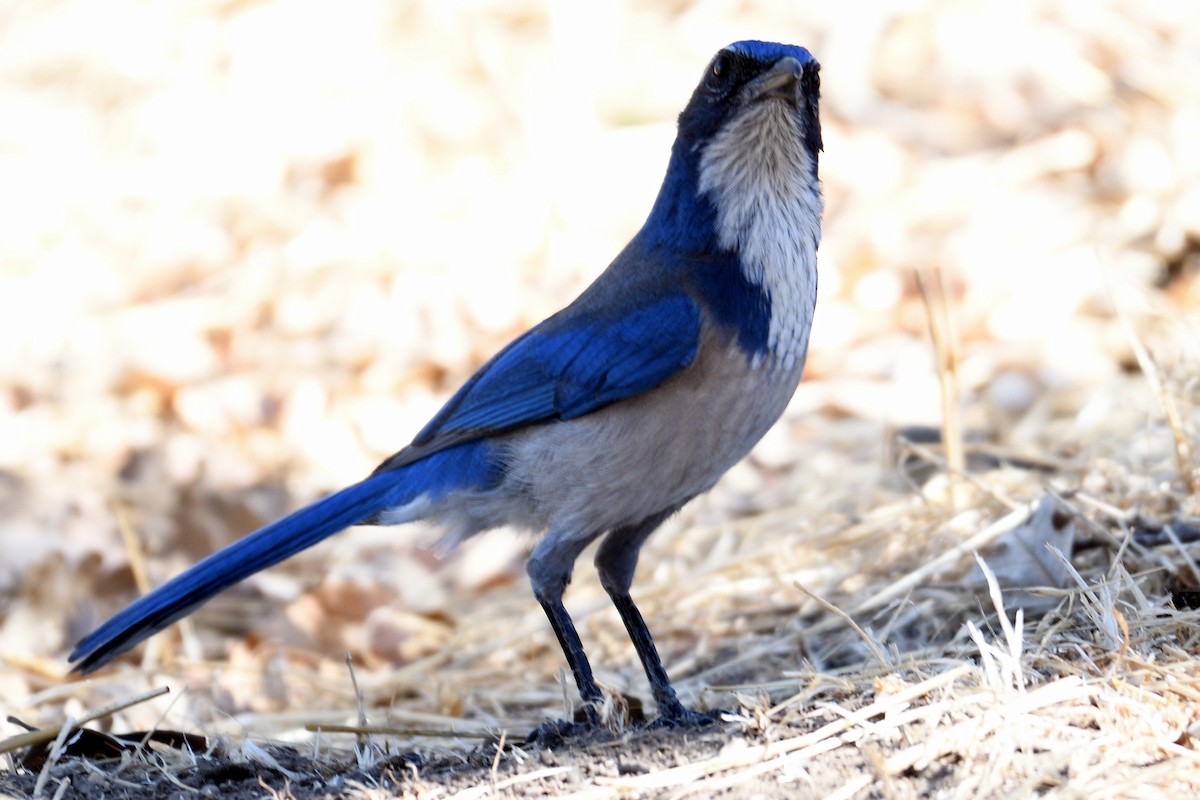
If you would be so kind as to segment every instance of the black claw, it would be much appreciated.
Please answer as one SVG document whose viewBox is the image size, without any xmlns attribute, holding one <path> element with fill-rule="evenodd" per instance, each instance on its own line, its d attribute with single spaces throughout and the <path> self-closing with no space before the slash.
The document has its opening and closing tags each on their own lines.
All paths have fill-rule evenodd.
<svg viewBox="0 0 1200 800">
<path fill-rule="evenodd" d="M 526 737 L 525 744 L 550 749 L 563 746 L 568 740 L 581 738 L 594 733 L 598 729 L 598 725 L 593 719 L 581 722 L 571 722 L 564 720 L 549 720 L 534 728 Z"/>
<path fill-rule="evenodd" d="M 718 724 L 721 720 L 722 711 L 718 710 L 703 712 L 690 709 L 681 705 L 669 713 L 663 713 L 647 725 L 647 729 L 654 730 L 684 730 L 697 729 Z"/>
</svg>

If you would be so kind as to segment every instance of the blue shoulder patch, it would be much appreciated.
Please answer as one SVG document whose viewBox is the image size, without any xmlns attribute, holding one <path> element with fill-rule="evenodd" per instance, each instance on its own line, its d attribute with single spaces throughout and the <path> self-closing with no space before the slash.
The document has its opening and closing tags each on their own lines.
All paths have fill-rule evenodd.
<svg viewBox="0 0 1200 800">
<path fill-rule="evenodd" d="M 613 402 L 654 388 L 690 364 L 699 347 L 700 313 L 691 299 L 678 293 L 657 298 L 615 319 L 595 319 L 583 313 L 556 315 L 512 343 L 478 371 L 413 440 L 414 447 L 437 446 L 439 440 L 455 442 L 552 419 L 570 419 L 589 413 Z"/>
<path fill-rule="evenodd" d="M 742 350 L 751 355 L 765 352 L 768 346 L 772 309 L 770 297 L 762 288 L 749 281 L 736 253 L 719 249 L 716 239 L 715 224 L 716 212 L 710 198 L 699 193 L 697 186 L 697 154 L 677 147 L 673 150 L 672 163 L 649 219 L 634 244 L 652 253 L 652 257 L 675 271 L 678 279 L 691 284 L 714 322 L 727 330 L 736 332 L 737 341 Z"/>
<path fill-rule="evenodd" d="M 704 298 L 706 307 L 717 323 L 737 332 L 737 342 L 742 351 L 750 355 L 765 353 L 768 349 L 770 325 L 772 312 L 771 299 L 767 292 L 747 279 L 735 253 L 723 252 L 715 256 L 713 264 L 701 269 L 692 268 L 691 277 Z"/>
</svg>

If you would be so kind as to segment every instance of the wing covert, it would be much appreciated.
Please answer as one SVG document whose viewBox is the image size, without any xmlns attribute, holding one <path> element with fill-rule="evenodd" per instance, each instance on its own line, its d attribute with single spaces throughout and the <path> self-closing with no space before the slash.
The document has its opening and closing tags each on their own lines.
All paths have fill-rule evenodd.
<svg viewBox="0 0 1200 800">
<path fill-rule="evenodd" d="M 426 452 L 454 443 L 551 419 L 571 419 L 658 386 L 692 362 L 699 346 L 700 314 L 694 302 L 684 294 L 661 296 L 614 319 L 601 319 L 581 314 L 559 314 L 527 332 L 483 366 L 416 436 L 412 444 Z"/>
</svg>

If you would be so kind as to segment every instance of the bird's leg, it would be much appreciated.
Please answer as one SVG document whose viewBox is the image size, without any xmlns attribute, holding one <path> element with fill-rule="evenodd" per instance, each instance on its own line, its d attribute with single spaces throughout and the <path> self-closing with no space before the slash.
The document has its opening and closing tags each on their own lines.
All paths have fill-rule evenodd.
<svg viewBox="0 0 1200 800">
<path fill-rule="evenodd" d="M 610 592 L 610 597 L 624 624 L 641 662 L 650 686 L 661 719 L 672 721 L 677 720 L 684 721 L 690 714 L 679 700 L 667 674 L 647 626 L 640 612 L 628 592 Z"/>
<path fill-rule="evenodd" d="M 602 542 L 595 559 L 601 582 L 621 617 L 643 667 L 658 709 L 660 723 L 670 725 L 698 725 L 711 723 L 712 717 L 687 708 L 679 701 L 643 617 L 630 596 L 629 591 L 641 546 L 649 535 L 679 507 L 674 507 L 633 525 L 613 530 Z"/>
<path fill-rule="evenodd" d="M 575 538 L 559 535 L 553 529 L 537 544 L 527 564 L 527 570 L 534 594 L 545 612 L 574 677 L 584 708 L 588 727 L 594 727 L 600 723 L 598 708 L 602 701 L 602 694 L 595 681 L 592 670 L 575 627 L 562 601 L 565 590 L 570 581 L 574 563 L 578 555 L 596 535 Z M 577 726 L 569 722 L 545 723 L 530 735 L 530 739 L 549 744 L 559 742 L 566 736 L 576 732 Z"/>
<path fill-rule="evenodd" d="M 599 720 L 596 709 L 602 700 L 602 695 L 595 682 L 592 670 L 575 627 L 561 599 L 550 600 L 539 597 L 539 601 L 553 629 L 576 682 L 584 707 L 584 711 L 590 724 L 597 724 Z"/>
</svg>

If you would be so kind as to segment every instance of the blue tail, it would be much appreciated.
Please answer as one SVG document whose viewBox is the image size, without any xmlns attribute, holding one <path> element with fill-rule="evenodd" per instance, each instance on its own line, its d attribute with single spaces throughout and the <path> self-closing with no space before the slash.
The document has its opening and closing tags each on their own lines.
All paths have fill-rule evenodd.
<svg viewBox="0 0 1200 800">
<path fill-rule="evenodd" d="M 283 560 L 350 526 L 365 520 L 385 507 L 387 496 L 395 483 L 396 473 L 380 473 L 299 510 L 251 534 L 209 557 L 128 606 L 80 642 L 70 656 L 77 672 L 88 673 L 194 610 L 214 595 L 243 579 Z"/>
<path fill-rule="evenodd" d="M 484 441 L 475 441 L 436 452 L 407 465 L 375 473 L 362 481 L 299 510 L 239 540 L 132 603 L 78 643 L 70 658 L 76 672 L 87 673 L 190 613 L 220 591 L 315 544 L 349 526 L 369 521 L 384 509 L 401 507 L 423 495 L 437 501 L 459 488 L 484 489 L 496 485 L 501 473 Z"/>
</svg>

